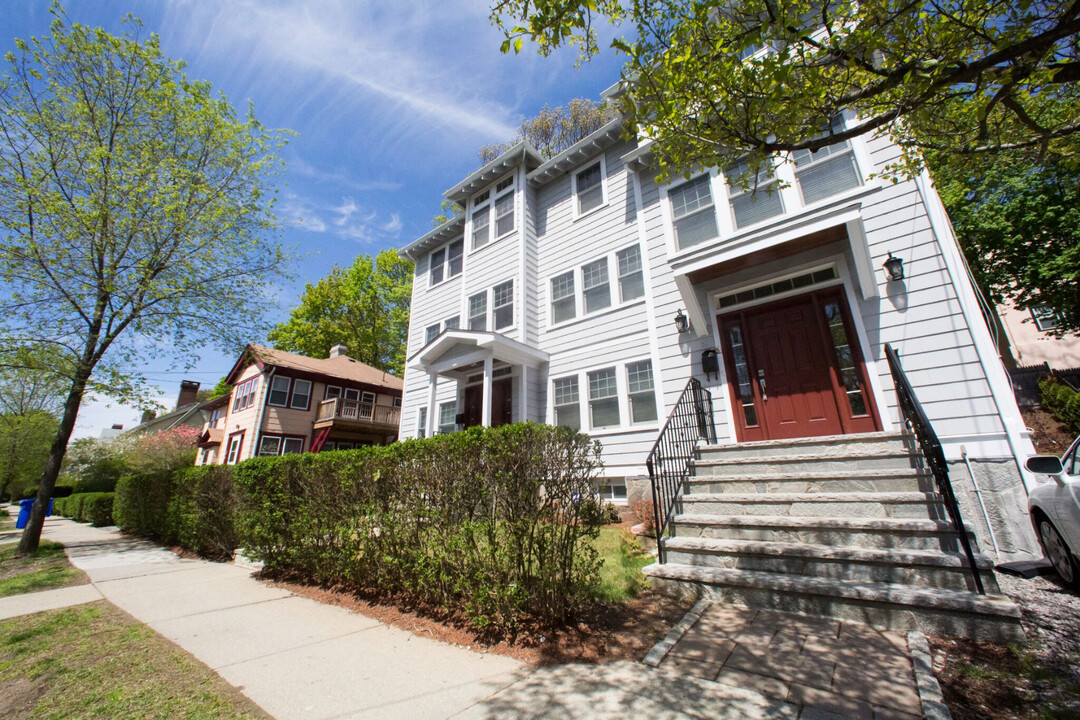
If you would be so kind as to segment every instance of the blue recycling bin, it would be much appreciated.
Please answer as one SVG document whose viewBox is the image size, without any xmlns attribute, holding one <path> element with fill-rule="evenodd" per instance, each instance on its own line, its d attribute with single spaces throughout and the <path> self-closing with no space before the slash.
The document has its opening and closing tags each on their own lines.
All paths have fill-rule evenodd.
<svg viewBox="0 0 1080 720">
<path fill-rule="evenodd" d="M 25 528 L 30 516 L 31 510 L 35 501 L 34 499 L 28 499 L 20 501 L 20 509 L 16 524 L 16 529 L 20 529 Z"/>
</svg>

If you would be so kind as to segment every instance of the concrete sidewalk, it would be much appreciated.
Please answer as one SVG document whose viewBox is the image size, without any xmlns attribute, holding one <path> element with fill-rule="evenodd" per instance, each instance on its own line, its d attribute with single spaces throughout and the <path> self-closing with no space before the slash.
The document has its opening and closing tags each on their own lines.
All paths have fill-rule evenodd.
<svg viewBox="0 0 1080 720">
<path fill-rule="evenodd" d="M 799 707 L 757 693 L 629 661 L 603 665 L 568 665 L 538 669 L 499 655 L 482 654 L 417 636 L 338 607 L 321 604 L 266 585 L 251 577 L 251 571 L 236 566 L 182 558 L 153 544 L 120 535 L 115 529 L 94 528 L 59 518 L 47 518 L 44 537 L 64 543 L 72 563 L 87 573 L 100 594 L 207 664 L 265 710 L 281 720 L 348 718 L 517 718 L 550 717 L 624 718 L 630 715 L 654 718 L 795 719 Z"/>
</svg>

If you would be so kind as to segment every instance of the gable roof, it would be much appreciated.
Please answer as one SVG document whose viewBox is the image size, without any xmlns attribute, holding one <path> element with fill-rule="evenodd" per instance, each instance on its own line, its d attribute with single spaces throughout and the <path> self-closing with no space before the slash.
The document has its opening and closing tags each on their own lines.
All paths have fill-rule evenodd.
<svg viewBox="0 0 1080 720">
<path fill-rule="evenodd" d="M 250 343 L 245 349 L 227 377 L 227 382 L 232 383 L 241 370 L 247 366 L 249 360 L 256 363 L 261 367 L 270 366 L 298 371 L 358 383 L 378 386 L 399 391 L 403 389 L 402 379 L 349 357 L 344 356 L 322 359 L 309 357 Z"/>
</svg>

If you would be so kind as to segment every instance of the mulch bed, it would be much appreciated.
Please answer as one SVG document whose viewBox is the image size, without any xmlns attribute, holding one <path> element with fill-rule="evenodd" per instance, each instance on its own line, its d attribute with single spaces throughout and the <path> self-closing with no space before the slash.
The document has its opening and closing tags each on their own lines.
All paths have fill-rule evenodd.
<svg viewBox="0 0 1080 720">
<path fill-rule="evenodd" d="M 268 583 L 316 601 L 339 606 L 420 636 L 456 645 L 476 652 L 500 654 L 534 665 L 573 663 L 605 663 L 620 660 L 640 660 L 686 612 L 692 603 L 675 599 L 647 589 L 630 601 L 618 605 L 596 604 L 583 613 L 569 626 L 554 630 L 526 624 L 512 637 L 485 634 L 470 627 L 463 617 L 413 603 L 401 598 L 370 597 L 341 588 L 326 588 L 298 582 L 293 578 L 264 578 Z"/>
<path fill-rule="evenodd" d="M 945 700 L 956 720 L 1035 720 L 1080 718 L 1080 597 L 1061 585 L 1055 576 L 1026 580 L 1000 575 L 998 579 L 1003 591 L 1021 605 L 1023 626 L 1028 639 L 1026 644 L 1013 646 L 951 638 L 931 638 L 936 673 L 941 684 Z"/>
<path fill-rule="evenodd" d="M 1069 432 L 1064 425 L 1045 409 L 1037 408 L 1020 411 L 1027 426 L 1032 429 L 1032 436 L 1038 452 L 1042 454 L 1062 455 L 1075 438 L 1076 434 Z"/>
</svg>

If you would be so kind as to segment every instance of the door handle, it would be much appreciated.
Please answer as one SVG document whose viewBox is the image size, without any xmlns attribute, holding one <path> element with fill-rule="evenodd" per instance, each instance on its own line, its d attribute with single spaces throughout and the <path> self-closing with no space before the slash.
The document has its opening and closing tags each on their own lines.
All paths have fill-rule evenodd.
<svg viewBox="0 0 1080 720">
<path fill-rule="evenodd" d="M 761 395 L 763 401 L 767 401 L 766 386 L 765 375 L 763 369 L 758 369 L 757 373 L 758 377 L 758 382 Z"/>
</svg>

